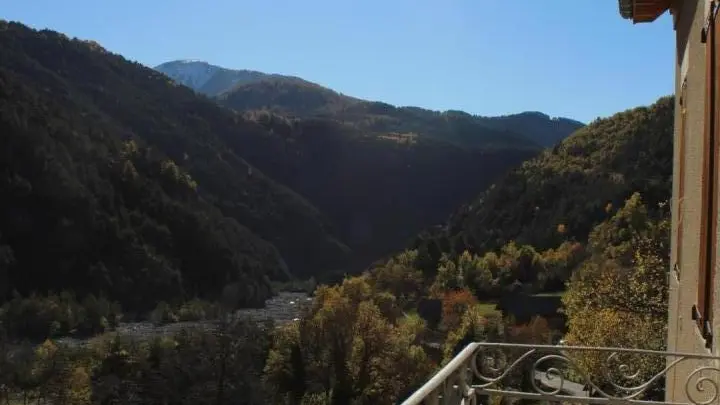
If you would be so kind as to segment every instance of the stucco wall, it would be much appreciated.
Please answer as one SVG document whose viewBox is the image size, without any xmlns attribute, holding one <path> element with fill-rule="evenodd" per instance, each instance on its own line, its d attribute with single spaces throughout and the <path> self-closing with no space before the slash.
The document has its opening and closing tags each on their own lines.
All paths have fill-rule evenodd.
<svg viewBox="0 0 720 405">
<path fill-rule="evenodd" d="M 682 249 L 682 263 L 677 263 L 679 272 L 671 270 L 669 275 L 668 350 L 672 351 L 710 354 L 691 315 L 692 306 L 697 302 L 698 268 L 700 261 L 701 181 L 702 177 L 705 88 L 705 45 L 700 41 L 702 28 L 710 5 L 710 0 L 685 0 L 677 14 L 676 31 L 677 36 L 676 97 L 675 120 L 673 194 L 673 235 L 671 245 L 671 263 L 676 265 L 678 246 Z M 687 376 L 700 364 L 684 363 L 668 374 L 666 385 L 666 401 L 687 402 L 685 387 Z M 684 79 L 686 82 L 686 97 L 684 101 L 686 110 L 685 153 L 682 157 L 678 148 L 681 129 L 680 96 Z M 685 191 L 682 202 L 679 197 L 679 164 L 685 167 L 684 179 Z M 715 279 L 715 296 L 720 292 L 720 278 Z M 683 240 L 677 241 L 677 230 L 683 226 Z M 720 323 L 715 320 L 714 330 L 718 330 Z M 715 303 L 720 303 L 720 297 L 715 297 Z M 695 396 L 696 401 L 704 398 Z"/>
</svg>

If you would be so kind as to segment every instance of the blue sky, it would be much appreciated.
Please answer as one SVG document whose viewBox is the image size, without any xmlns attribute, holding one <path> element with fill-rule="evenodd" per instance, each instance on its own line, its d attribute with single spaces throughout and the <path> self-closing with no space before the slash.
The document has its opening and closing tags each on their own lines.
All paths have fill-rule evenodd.
<svg viewBox="0 0 720 405">
<path fill-rule="evenodd" d="M 639 105 L 648 104 L 673 91 L 674 57 L 674 33 L 669 15 L 651 24 L 634 24 L 619 17 L 616 0 L 249 0 L 134 0 L 112 1 L 84 0 L 27 0 L 3 2 L 0 19 L 16 20 L 36 28 L 51 28 L 79 38 L 96 40 L 110 50 L 149 66 L 176 59 L 200 59 L 226 67 L 296 75 L 349 95 L 399 105 L 414 105 L 438 110 L 455 109 L 483 115 L 496 115 L 532 110 L 588 121 Z"/>
</svg>

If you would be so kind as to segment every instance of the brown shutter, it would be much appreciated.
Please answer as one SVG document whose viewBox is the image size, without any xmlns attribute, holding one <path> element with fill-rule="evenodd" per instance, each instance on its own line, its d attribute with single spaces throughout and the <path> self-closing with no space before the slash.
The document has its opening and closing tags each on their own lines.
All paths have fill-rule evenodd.
<svg viewBox="0 0 720 405">
<path fill-rule="evenodd" d="M 706 319 L 711 323 L 707 327 L 707 333 L 712 334 L 712 322 L 714 311 L 714 283 L 718 254 L 717 250 L 718 224 L 718 195 L 720 187 L 720 63 L 718 63 L 718 55 L 720 55 L 720 26 L 717 22 L 718 4 L 713 2 L 714 6 L 711 15 L 713 31 L 712 42 L 712 75 L 711 79 L 713 96 L 712 101 L 712 148 L 710 152 L 712 157 L 711 199 L 712 203 L 709 218 L 710 237 L 708 238 L 709 264 L 706 276 Z"/>
<path fill-rule="evenodd" d="M 715 244 L 717 236 L 717 211 L 718 157 L 718 112 L 716 101 L 718 94 L 717 72 L 718 66 L 716 60 L 720 25 L 715 23 L 717 11 L 717 5 L 712 1 L 709 16 L 703 31 L 706 53 L 706 81 L 703 147 L 702 196 L 701 221 L 701 242 L 698 281 L 698 300 L 695 312 L 700 312 L 694 314 L 708 347 L 712 346 L 713 284 L 714 268 L 716 259 Z"/>
</svg>

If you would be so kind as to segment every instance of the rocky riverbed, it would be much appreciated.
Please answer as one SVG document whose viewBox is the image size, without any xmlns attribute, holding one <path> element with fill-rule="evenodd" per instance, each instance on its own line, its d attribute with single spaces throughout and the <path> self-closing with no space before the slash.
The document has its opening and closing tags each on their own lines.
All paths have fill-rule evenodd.
<svg viewBox="0 0 720 405">
<path fill-rule="evenodd" d="M 239 309 L 235 314 L 235 320 L 250 319 L 259 322 L 269 320 L 274 321 L 276 325 L 291 322 L 299 317 L 303 306 L 310 304 L 312 299 L 306 293 L 292 292 L 283 292 L 267 300 L 264 308 Z M 175 334 L 183 329 L 199 327 L 212 328 L 217 325 L 218 320 L 209 320 L 196 322 L 180 322 L 161 325 L 157 325 L 151 322 L 123 322 L 116 328 L 115 332 L 122 335 L 145 338 L 149 337 Z M 86 343 L 91 339 L 79 339 L 67 337 L 56 339 L 57 343 L 82 344 Z"/>
<path fill-rule="evenodd" d="M 311 303 L 312 299 L 306 293 L 296 292 L 282 292 L 276 296 L 271 298 L 265 302 L 265 307 L 256 309 L 241 309 L 236 312 L 236 318 L 241 319 L 247 317 L 256 320 L 263 320 L 270 319 L 278 323 L 283 323 L 292 321 L 300 316 L 302 307 Z"/>
</svg>

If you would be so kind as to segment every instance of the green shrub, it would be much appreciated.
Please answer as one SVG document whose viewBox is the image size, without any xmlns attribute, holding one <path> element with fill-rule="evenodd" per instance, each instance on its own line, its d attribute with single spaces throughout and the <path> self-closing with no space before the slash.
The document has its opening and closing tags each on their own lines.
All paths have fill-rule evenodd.
<svg viewBox="0 0 720 405">
<path fill-rule="evenodd" d="M 71 336 L 81 337 L 95 335 L 116 328 L 121 318 L 121 310 L 118 304 L 110 301 L 103 297 L 87 296 L 80 303 L 73 293 L 65 291 L 59 294 L 51 293 L 45 296 L 34 294 L 28 297 L 23 297 L 18 294 L 14 294 L 13 298 L 0 307 L 0 322 L 10 338 L 19 339 L 41 340 L 52 337 Z"/>
<path fill-rule="evenodd" d="M 163 324 L 179 322 L 193 322 L 218 319 L 221 317 L 221 308 L 219 304 L 198 299 L 193 299 L 175 308 L 162 300 L 151 313 L 149 318 L 154 323 L 159 325 Z"/>
</svg>

